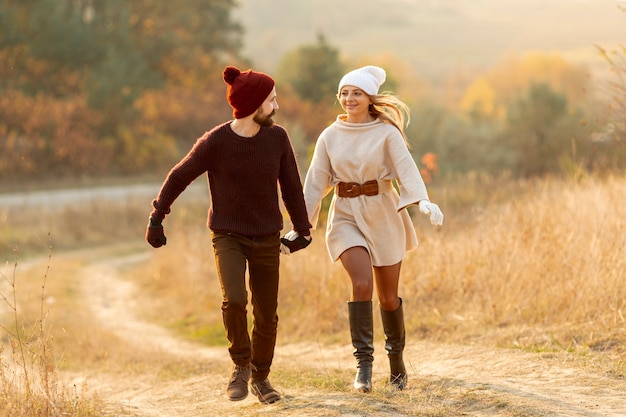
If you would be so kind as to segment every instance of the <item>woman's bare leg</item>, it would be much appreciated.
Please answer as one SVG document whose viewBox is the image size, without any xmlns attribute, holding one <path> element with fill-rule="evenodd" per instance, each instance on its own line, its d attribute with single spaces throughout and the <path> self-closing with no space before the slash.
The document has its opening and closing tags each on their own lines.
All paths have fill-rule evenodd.
<svg viewBox="0 0 626 417">
<path fill-rule="evenodd" d="M 340 259 L 351 280 L 352 288 L 351 301 L 368 301 L 372 299 L 373 293 L 373 277 L 372 266 L 369 252 L 363 247 L 352 247 L 343 252 L 340 256 Z"/>
<path fill-rule="evenodd" d="M 399 280 L 401 266 L 401 262 L 394 265 L 378 267 L 374 267 L 374 274 L 376 281 L 377 294 L 381 308 L 388 311 L 394 311 L 399 307 L 400 303 L 398 294 Z"/>
</svg>

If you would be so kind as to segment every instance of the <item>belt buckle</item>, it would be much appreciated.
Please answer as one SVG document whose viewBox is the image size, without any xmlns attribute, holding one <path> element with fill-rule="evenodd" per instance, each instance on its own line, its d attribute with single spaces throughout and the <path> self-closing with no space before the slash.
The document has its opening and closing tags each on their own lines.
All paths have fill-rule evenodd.
<svg viewBox="0 0 626 417">
<path fill-rule="evenodd" d="M 361 185 L 357 183 L 347 183 L 346 188 L 346 194 L 350 197 L 356 197 L 360 195 L 361 193 Z"/>
</svg>

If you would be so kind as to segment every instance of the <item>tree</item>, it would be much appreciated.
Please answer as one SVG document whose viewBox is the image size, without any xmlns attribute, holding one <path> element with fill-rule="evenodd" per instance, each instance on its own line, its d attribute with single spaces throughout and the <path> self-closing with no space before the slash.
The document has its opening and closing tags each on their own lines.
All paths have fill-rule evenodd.
<svg viewBox="0 0 626 417">
<path fill-rule="evenodd" d="M 515 170 L 525 176 L 542 175 L 559 171 L 561 163 L 567 159 L 572 160 L 575 156 L 576 143 L 585 132 L 579 130 L 577 121 L 569 115 L 567 98 L 562 94 L 557 93 L 546 84 L 532 84 L 526 94 L 509 106 L 507 114 L 507 129 L 503 138 L 509 145 L 516 158 Z"/>
<path fill-rule="evenodd" d="M 591 93 L 589 73 L 587 68 L 583 65 L 570 62 L 558 54 L 530 53 L 521 57 L 509 56 L 493 68 L 486 77 L 490 84 L 498 93 L 497 100 L 499 104 L 507 105 L 516 100 L 520 93 L 526 90 L 533 84 L 546 84 L 552 89 L 564 95 L 569 101 L 578 102 L 585 100 Z"/>
<path fill-rule="evenodd" d="M 170 155 L 173 135 L 181 133 L 181 126 L 199 132 L 198 124 L 224 114 L 222 107 L 213 106 L 218 91 L 223 103 L 224 85 L 220 75 L 224 59 L 236 60 L 240 51 L 242 27 L 230 16 L 237 0 L 189 0 L 183 4 L 158 0 L 2 0 L 0 4 L 0 91 L 3 97 L 14 97 L 13 102 L 32 107 L 32 103 L 48 106 L 44 119 L 34 120 L 36 115 L 26 109 L 12 109 L 10 101 L 0 100 L 0 114 L 16 117 L 20 114 L 34 119 L 18 122 L 0 119 L 0 147 L 37 152 L 36 158 L 41 159 L 51 155 L 49 164 L 63 162 L 63 172 L 83 169 L 78 156 L 65 151 L 65 159 L 51 157 L 55 151 L 49 144 L 80 142 L 74 149 L 98 149 L 105 147 L 115 162 L 132 164 L 131 170 L 140 170 L 142 161 L 149 167 L 161 151 Z M 161 122 L 158 132 L 149 121 L 156 119 L 160 121 L 175 121 L 175 128 Z M 149 148 L 154 158 L 133 155 Z M 0 154 L 0 171 L 8 155 Z M 162 117 L 167 112 L 176 113 L 177 117 Z M 193 126 L 189 128 L 191 118 L 185 115 L 194 115 Z M 149 117 L 145 113 L 156 106 Z M 117 172 L 129 172 L 129 166 Z M 27 160 L 33 155 L 22 155 Z"/>
<path fill-rule="evenodd" d="M 286 54 L 279 64 L 276 77 L 292 86 L 297 96 L 304 100 L 315 104 L 324 101 L 328 101 L 335 97 L 337 92 L 337 84 L 344 73 L 344 69 L 339 59 L 339 51 L 327 43 L 324 36 L 320 34 L 317 40 L 317 44 L 301 46 Z"/>
<path fill-rule="evenodd" d="M 461 100 L 460 109 L 474 121 L 478 122 L 495 118 L 498 114 L 498 108 L 495 103 L 496 93 L 494 89 L 485 77 L 479 77 L 469 86 Z"/>
<path fill-rule="evenodd" d="M 30 94 L 36 94 L 40 92 L 60 97 L 78 93 L 82 87 L 80 71 L 96 63 L 103 55 L 103 50 L 99 44 L 98 35 L 94 27 L 84 22 L 79 1 L 31 0 L 20 1 L 8 0 L 0 4 L 0 56 L 5 65 L 0 67 L 1 88 L 17 88 Z"/>
<path fill-rule="evenodd" d="M 1 69 L 4 83 L 27 91 L 61 95 L 77 93 L 58 86 L 71 82 L 59 82 L 65 79 L 74 82 L 75 75 L 80 74 L 82 81 L 89 81 L 87 87 L 93 86 L 91 104 L 103 108 L 106 95 L 130 96 L 130 102 L 142 90 L 161 87 L 168 82 L 170 63 L 174 60 L 184 67 L 193 67 L 204 55 L 215 56 L 236 55 L 241 47 L 242 27 L 231 18 L 230 13 L 236 4 L 234 0 L 189 0 L 182 6 L 175 2 L 152 0 L 6 0 L 0 4 L 0 55 L 8 57 L 18 55 L 22 58 L 11 61 L 12 72 L 7 68 Z"/>
</svg>

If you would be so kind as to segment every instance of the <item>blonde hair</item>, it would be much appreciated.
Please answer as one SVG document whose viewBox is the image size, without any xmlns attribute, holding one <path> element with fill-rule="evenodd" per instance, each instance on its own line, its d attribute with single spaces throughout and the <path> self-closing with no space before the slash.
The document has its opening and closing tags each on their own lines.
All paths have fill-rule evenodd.
<svg viewBox="0 0 626 417">
<path fill-rule="evenodd" d="M 369 107 L 369 112 L 373 117 L 378 118 L 395 126 L 401 133 L 408 147 L 408 141 L 405 132 L 405 128 L 410 124 L 410 110 L 407 104 L 391 93 L 389 92 L 384 92 L 373 96 L 369 95 L 368 96 L 372 102 Z"/>
</svg>

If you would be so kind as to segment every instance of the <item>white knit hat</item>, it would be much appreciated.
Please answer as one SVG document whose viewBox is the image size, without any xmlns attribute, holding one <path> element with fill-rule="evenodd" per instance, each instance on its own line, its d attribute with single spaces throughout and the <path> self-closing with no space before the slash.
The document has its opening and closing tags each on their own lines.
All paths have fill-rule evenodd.
<svg viewBox="0 0 626 417">
<path fill-rule="evenodd" d="M 342 88 L 347 85 L 355 86 L 359 88 L 369 95 L 373 96 L 378 94 L 378 91 L 380 87 L 384 82 L 386 78 L 386 73 L 384 69 L 376 66 L 365 66 L 352 71 L 344 75 L 339 84 L 338 91 L 340 92 Z"/>
</svg>

